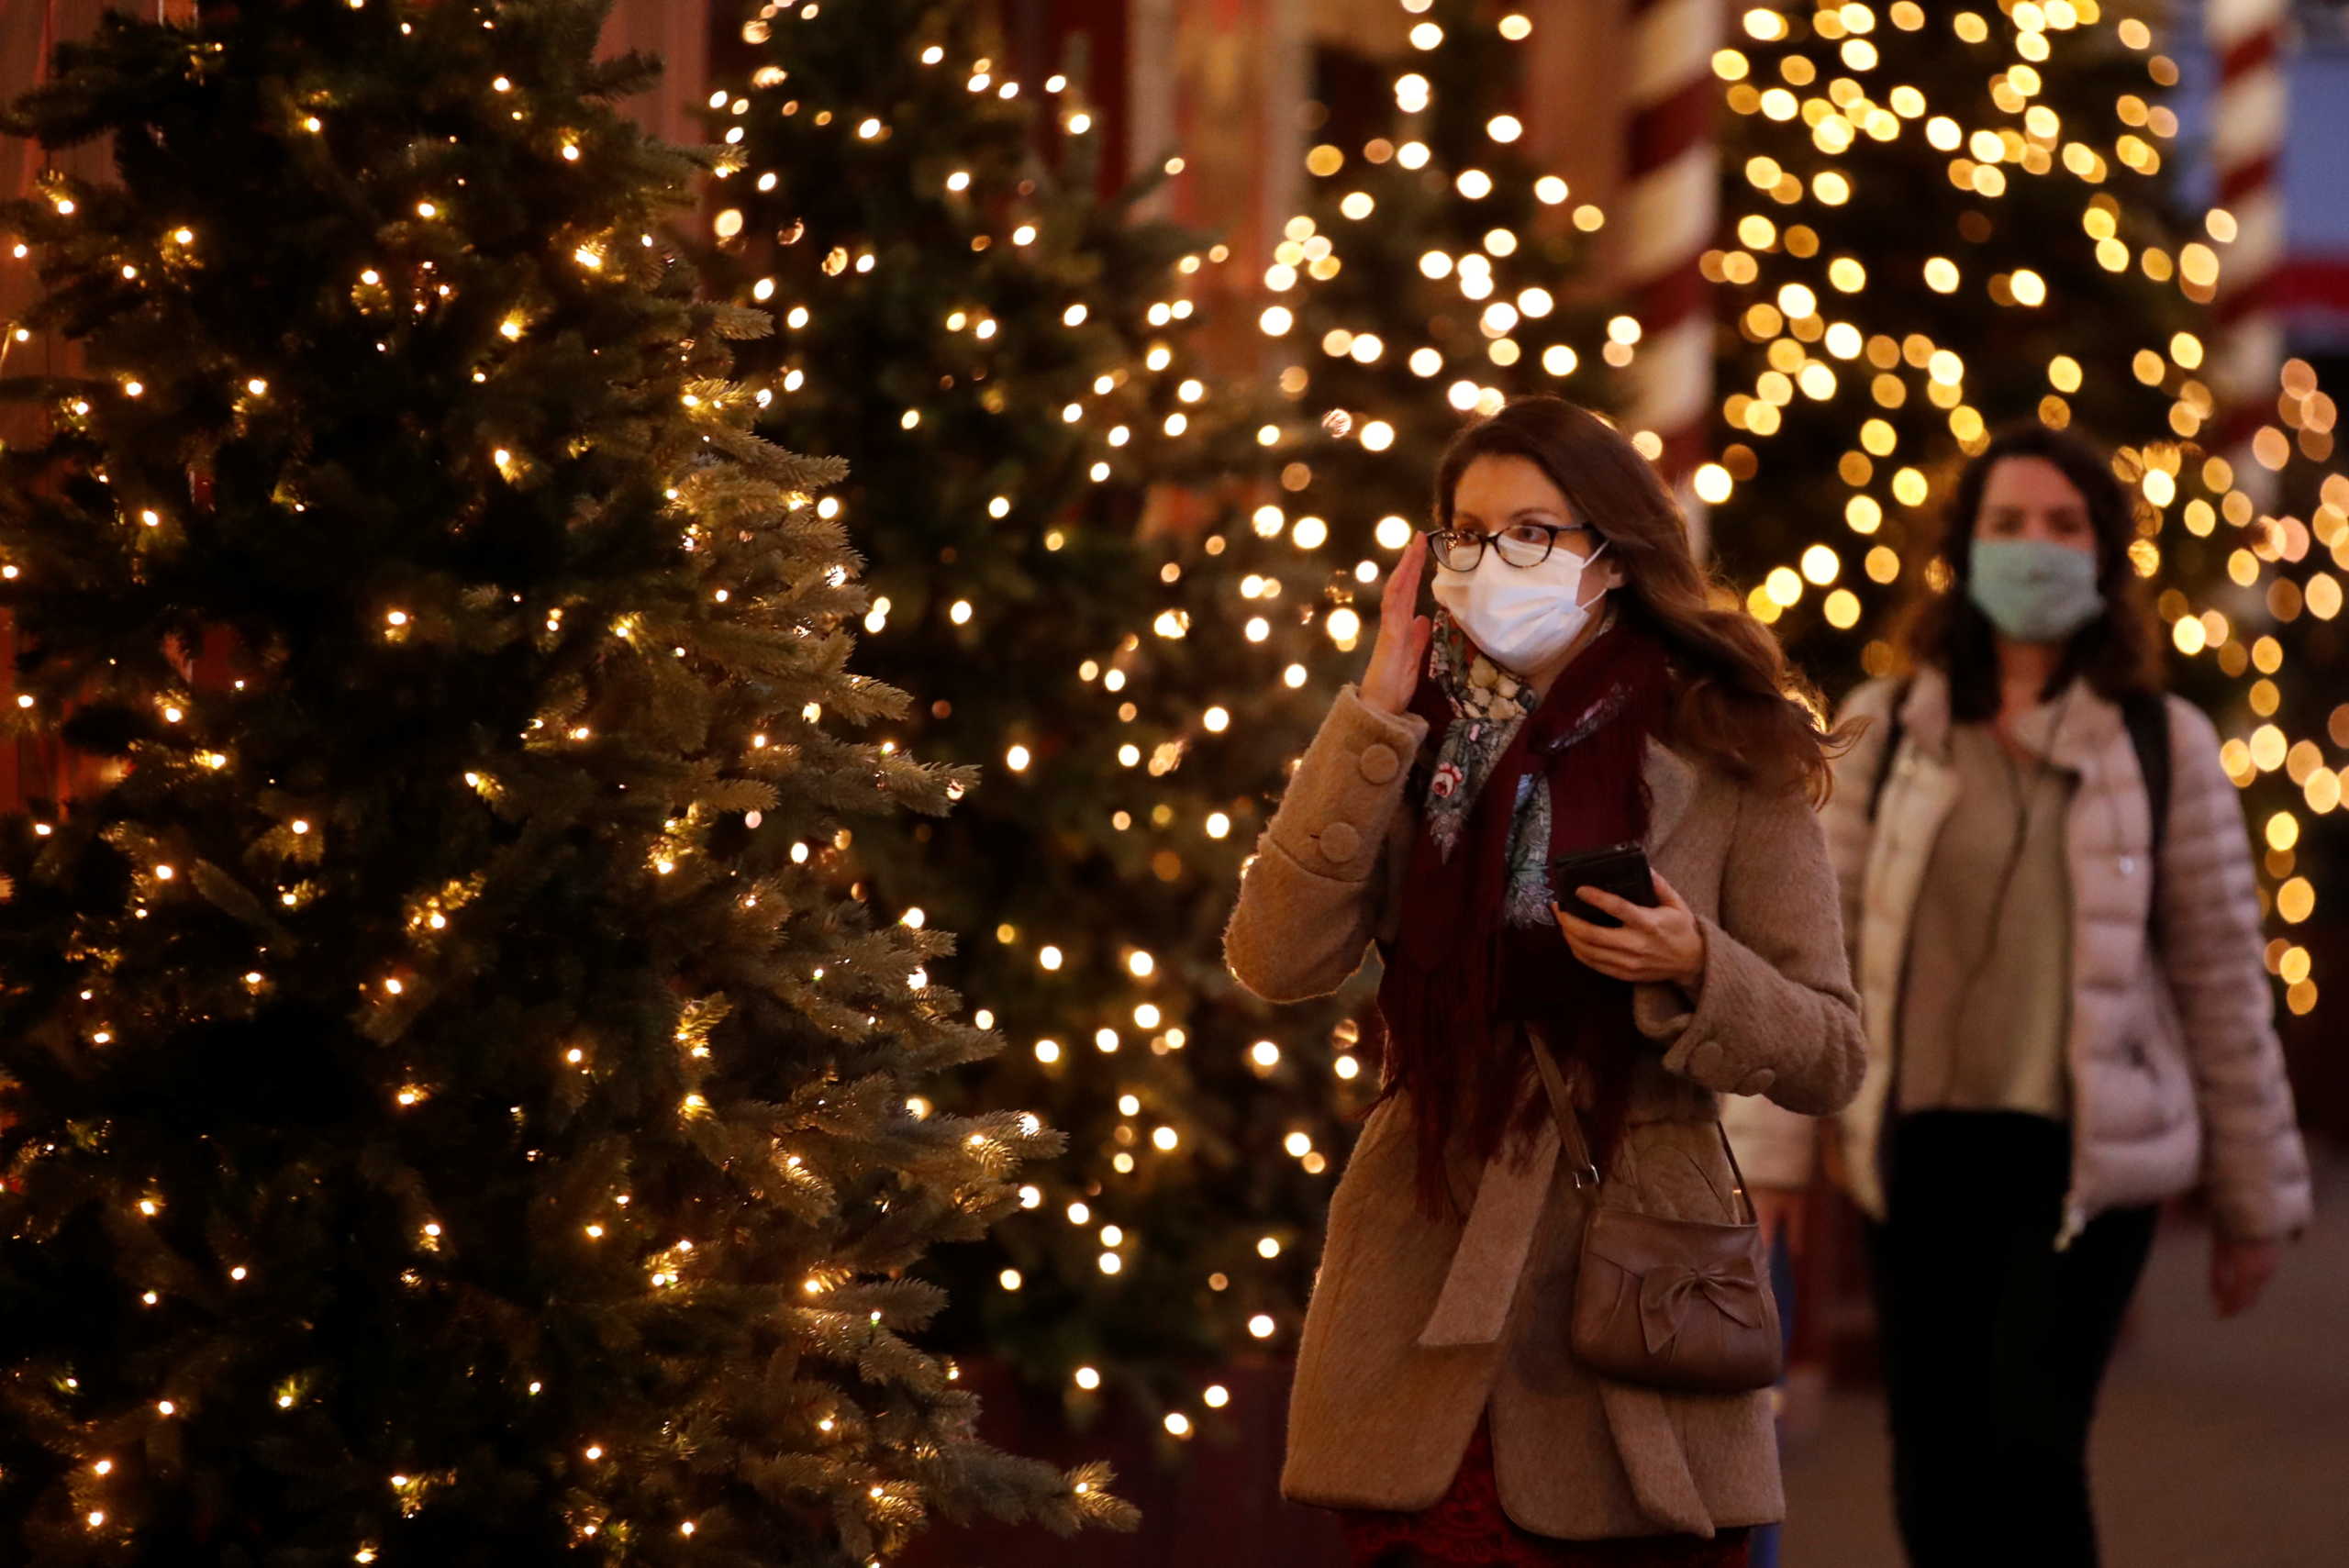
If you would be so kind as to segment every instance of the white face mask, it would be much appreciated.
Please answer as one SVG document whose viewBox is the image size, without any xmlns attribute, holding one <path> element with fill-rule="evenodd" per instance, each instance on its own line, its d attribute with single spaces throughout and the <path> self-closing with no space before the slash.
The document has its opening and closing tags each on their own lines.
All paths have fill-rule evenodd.
<svg viewBox="0 0 2349 1568">
<path fill-rule="evenodd" d="M 1586 604 L 1579 602 L 1585 571 L 1605 549 L 1605 542 L 1586 559 L 1557 547 L 1541 565 L 1523 569 L 1505 563 L 1488 548 L 1475 570 L 1460 573 L 1438 563 L 1432 587 L 1434 596 L 1489 659 L 1516 674 L 1526 675 L 1564 653 L 1584 631 L 1605 589 Z"/>
</svg>

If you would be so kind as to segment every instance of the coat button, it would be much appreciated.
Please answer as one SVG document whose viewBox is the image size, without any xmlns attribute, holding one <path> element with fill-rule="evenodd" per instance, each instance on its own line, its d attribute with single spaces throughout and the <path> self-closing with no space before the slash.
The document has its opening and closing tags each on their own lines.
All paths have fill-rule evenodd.
<svg viewBox="0 0 2349 1568">
<path fill-rule="evenodd" d="M 1384 743 L 1374 743 L 1363 751 L 1359 760 L 1360 772 L 1370 784 L 1382 785 L 1393 779 L 1399 768 L 1399 761 L 1394 750 Z"/>
<path fill-rule="evenodd" d="M 1361 836 L 1354 827 L 1342 821 L 1327 826 L 1319 835 L 1319 845 L 1323 855 L 1334 862 L 1342 864 L 1352 862 L 1361 849 Z"/>
</svg>

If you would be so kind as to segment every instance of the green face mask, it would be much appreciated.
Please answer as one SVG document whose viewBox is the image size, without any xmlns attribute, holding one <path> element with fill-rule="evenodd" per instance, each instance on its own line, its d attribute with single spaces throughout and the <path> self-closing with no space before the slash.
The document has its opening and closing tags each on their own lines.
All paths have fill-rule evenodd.
<svg viewBox="0 0 2349 1568">
<path fill-rule="evenodd" d="M 2039 539 L 1977 539 L 1972 544 L 1968 597 L 2006 638 L 2021 642 L 2054 642 L 2063 640 L 2100 615 L 2105 602 L 2098 585 L 2094 553 Z"/>
</svg>

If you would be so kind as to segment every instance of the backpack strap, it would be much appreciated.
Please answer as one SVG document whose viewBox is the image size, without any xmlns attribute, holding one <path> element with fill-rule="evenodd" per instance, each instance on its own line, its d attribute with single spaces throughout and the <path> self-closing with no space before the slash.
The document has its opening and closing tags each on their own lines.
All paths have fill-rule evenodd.
<svg viewBox="0 0 2349 1568">
<path fill-rule="evenodd" d="M 2121 703 L 2123 719 L 2146 787 L 2151 823 L 2151 847 L 2156 873 L 2167 834 L 2172 780 L 2169 713 L 2165 697 L 2158 692 L 2132 692 Z"/>
<path fill-rule="evenodd" d="M 1885 742 L 1877 759 L 1868 798 L 1868 820 L 1874 821 L 1904 733 L 1903 713 L 1912 683 L 1912 678 L 1904 677 L 1896 684 L 1893 692 Z"/>
<path fill-rule="evenodd" d="M 2162 893 L 2161 867 L 2168 827 L 2169 807 L 2173 792 L 2170 744 L 2170 717 L 2165 697 L 2159 692 L 2137 692 L 2125 696 L 2121 705 L 2124 722 L 2145 785 L 2150 819 L 2149 897 L 2154 932 L 2158 939 Z"/>
</svg>

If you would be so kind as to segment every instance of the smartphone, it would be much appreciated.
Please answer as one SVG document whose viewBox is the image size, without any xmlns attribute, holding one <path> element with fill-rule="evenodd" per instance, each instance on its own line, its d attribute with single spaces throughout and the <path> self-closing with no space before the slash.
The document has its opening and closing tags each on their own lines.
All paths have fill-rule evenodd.
<svg viewBox="0 0 2349 1568">
<path fill-rule="evenodd" d="M 1630 903 L 1645 907 L 1657 906 L 1653 876 L 1643 847 L 1636 841 L 1599 849 L 1575 852 L 1555 858 L 1550 862 L 1549 874 L 1555 902 L 1567 912 L 1589 923 L 1612 928 L 1623 924 L 1619 918 L 1583 901 L 1575 890 L 1587 885 L 1614 895 Z"/>
</svg>

